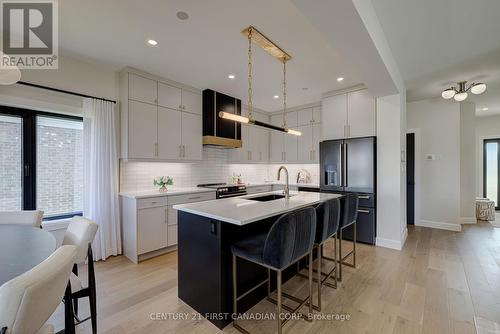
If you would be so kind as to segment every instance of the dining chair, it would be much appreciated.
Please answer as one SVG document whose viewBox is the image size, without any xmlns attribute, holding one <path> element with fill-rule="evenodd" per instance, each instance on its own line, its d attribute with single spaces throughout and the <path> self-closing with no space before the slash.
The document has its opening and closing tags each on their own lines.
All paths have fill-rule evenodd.
<svg viewBox="0 0 500 334">
<path fill-rule="evenodd" d="M 92 330 L 93 334 L 97 334 L 96 294 L 95 277 L 93 257 L 91 244 L 93 241 L 99 225 L 93 221 L 81 216 L 74 216 L 70 222 L 63 239 L 63 245 L 72 245 L 77 247 L 77 255 L 74 262 L 73 271 L 70 276 L 71 294 L 71 298 L 73 302 L 73 307 L 74 317 L 77 325 L 91 318 Z M 81 320 L 78 315 L 78 303 L 79 299 L 89 297 L 90 317 Z M 78 266 L 84 264 L 88 258 L 88 286 L 84 288 L 78 273 Z"/>
<path fill-rule="evenodd" d="M 54 329 L 52 325 L 46 324 L 46 322 L 57 308 L 61 301 L 68 285 L 68 281 L 77 251 L 75 246 L 64 246 L 59 248 L 45 260 L 27 272 L 3 284 L 0 288 L 0 327 L 1 331 L 7 334 L 49 334 L 54 333 Z"/>
<path fill-rule="evenodd" d="M 0 224 L 19 224 L 31 226 L 36 227 L 41 227 L 44 211 L 38 210 L 24 210 L 22 211 L 0 211 Z"/>
</svg>

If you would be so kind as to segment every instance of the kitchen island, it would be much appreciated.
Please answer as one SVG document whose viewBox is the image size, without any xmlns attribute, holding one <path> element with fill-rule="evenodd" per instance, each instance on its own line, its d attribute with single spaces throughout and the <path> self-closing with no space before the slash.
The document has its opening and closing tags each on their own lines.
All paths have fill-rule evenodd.
<svg viewBox="0 0 500 334">
<path fill-rule="evenodd" d="M 281 191 L 186 204 L 173 206 L 178 212 L 178 297 L 221 329 L 232 322 L 232 283 L 231 244 L 252 235 L 266 232 L 279 216 L 287 212 L 314 205 L 326 200 L 339 197 L 342 195 L 310 192 L 290 192 L 290 199 L 285 199 Z M 266 279 L 268 270 L 243 259 L 238 259 L 238 289 L 243 292 Z M 266 296 L 267 286 L 263 285 L 239 301 L 238 309 L 242 312 L 246 311 Z M 291 266 L 283 275 L 285 280 L 295 275 L 296 266 Z"/>
</svg>

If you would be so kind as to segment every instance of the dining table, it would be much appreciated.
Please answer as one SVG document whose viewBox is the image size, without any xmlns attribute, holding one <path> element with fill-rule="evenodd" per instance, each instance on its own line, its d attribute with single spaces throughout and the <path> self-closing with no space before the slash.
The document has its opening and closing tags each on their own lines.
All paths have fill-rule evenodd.
<svg viewBox="0 0 500 334">
<path fill-rule="evenodd" d="M 12 279 L 30 270 L 50 256 L 56 249 L 56 239 L 50 232 L 36 227 L 17 224 L 2 224 L 0 227 L 0 286 Z"/>
</svg>

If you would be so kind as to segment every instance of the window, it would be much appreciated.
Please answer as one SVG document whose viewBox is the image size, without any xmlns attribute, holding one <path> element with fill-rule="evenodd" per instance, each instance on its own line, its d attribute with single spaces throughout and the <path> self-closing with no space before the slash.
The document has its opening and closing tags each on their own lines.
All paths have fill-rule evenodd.
<svg viewBox="0 0 500 334">
<path fill-rule="evenodd" d="M 500 139 L 493 139 L 489 140 L 484 140 L 484 170 L 483 174 L 484 196 L 495 202 L 495 206 L 498 211 L 500 208 L 499 202 L 500 192 Z"/>
<path fill-rule="evenodd" d="M 5 116 L 0 115 L 0 211 L 12 211 L 21 210 L 22 206 L 22 172 L 21 168 L 22 162 L 22 118 L 19 117 Z"/>
<path fill-rule="evenodd" d="M 82 118 L 15 108 L 0 106 L 0 210 L 26 210 L 39 209 L 44 211 L 45 220 L 81 215 L 83 207 L 83 127 Z"/>
<path fill-rule="evenodd" d="M 36 198 L 36 208 L 44 211 L 46 217 L 58 216 L 81 212 L 83 207 L 83 147 L 82 143 L 83 137 L 83 125 L 81 121 L 39 116 L 36 120 L 37 155 L 36 162 L 36 187 L 37 191 Z"/>
</svg>

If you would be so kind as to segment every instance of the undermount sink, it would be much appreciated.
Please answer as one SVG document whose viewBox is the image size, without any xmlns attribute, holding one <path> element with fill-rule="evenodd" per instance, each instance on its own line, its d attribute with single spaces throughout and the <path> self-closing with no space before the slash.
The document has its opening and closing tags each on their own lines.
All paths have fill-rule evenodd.
<svg viewBox="0 0 500 334">
<path fill-rule="evenodd" d="M 277 194 L 266 194 L 268 195 L 253 197 L 247 199 L 252 200 L 263 202 L 276 200 L 280 199 L 285 198 L 285 195 Z"/>
</svg>

